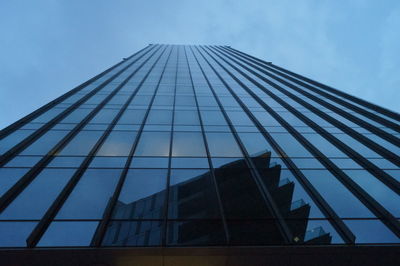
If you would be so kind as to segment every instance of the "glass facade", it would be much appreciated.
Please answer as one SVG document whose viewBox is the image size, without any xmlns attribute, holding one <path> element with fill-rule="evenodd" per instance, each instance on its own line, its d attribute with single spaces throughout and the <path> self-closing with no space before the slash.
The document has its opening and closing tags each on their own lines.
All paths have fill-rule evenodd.
<svg viewBox="0 0 400 266">
<path fill-rule="evenodd" d="M 147 47 L 1 131 L 0 136 L 0 247 L 103 247 L 164 246 L 222 246 L 400 244 L 400 115 L 226 46 L 155 45 Z"/>
</svg>

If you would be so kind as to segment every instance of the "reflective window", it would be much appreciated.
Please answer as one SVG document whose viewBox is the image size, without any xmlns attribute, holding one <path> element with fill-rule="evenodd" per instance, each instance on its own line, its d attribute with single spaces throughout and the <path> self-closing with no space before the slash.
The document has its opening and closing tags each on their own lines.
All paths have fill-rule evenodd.
<svg viewBox="0 0 400 266">
<path fill-rule="evenodd" d="M 32 134 L 36 130 L 17 130 L 4 138 L 1 140 L 0 141 L 0 154 L 2 154 L 6 152 L 27 137 Z"/>
<path fill-rule="evenodd" d="M 374 216 L 353 194 L 330 173 L 326 170 L 301 170 L 306 177 L 328 203 L 336 212 L 340 217 L 349 218 L 369 218 Z"/>
<path fill-rule="evenodd" d="M 167 180 L 167 170 L 155 169 L 150 170 L 142 169 L 133 169 L 129 171 L 127 175 L 117 203 L 114 209 L 113 217 L 121 219 L 121 218 L 130 219 L 136 218 L 159 219 L 163 214 L 162 210 L 164 206 Z"/>
<path fill-rule="evenodd" d="M 103 133 L 102 131 L 81 131 L 63 148 L 59 154 L 60 155 L 74 155 L 83 156 L 88 154 Z"/>
<path fill-rule="evenodd" d="M 24 174 L 28 172 L 29 168 L 0 168 L 0 197 L 17 182 Z"/>
<path fill-rule="evenodd" d="M 209 148 L 211 156 L 229 157 L 233 157 L 242 156 L 242 154 L 236 141 L 231 133 L 215 133 L 207 132 L 206 135 Z"/>
<path fill-rule="evenodd" d="M 203 137 L 201 133 L 189 132 L 174 132 L 173 139 L 172 156 L 206 156 L 206 153 L 203 140 Z"/>
<path fill-rule="evenodd" d="M 42 157 L 36 156 L 17 156 L 15 157 L 4 166 L 6 167 L 31 167 L 35 165 Z"/>
<path fill-rule="evenodd" d="M 202 170 L 198 169 L 172 169 L 170 178 L 169 199 L 169 205 L 168 210 L 170 219 L 205 218 L 216 218 L 220 217 L 218 207 L 218 201 L 216 196 L 215 187 L 209 171 L 205 169 Z"/>
<path fill-rule="evenodd" d="M 174 157 L 176 158 L 172 158 L 171 167 L 174 168 L 209 168 L 208 158 L 184 158 Z"/>
<path fill-rule="evenodd" d="M 48 167 L 79 167 L 85 158 L 86 157 L 72 157 L 56 156 L 58 157 L 54 157 L 52 161 L 46 166 Z"/>
<path fill-rule="evenodd" d="M 157 246 L 161 245 L 162 234 L 163 230 L 163 221 L 148 221 L 145 220 L 141 221 L 134 221 L 130 222 L 124 221 L 113 221 L 108 225 L 106 233 L 104 237 L 102 245 L 105 246 Z"/>
<path fill-rule="evenodd" d="M 168 163 L 169 159 L 165 157 L 133 157 L 133 159 L 130 168 L 168 168 Z"/>
<path fill-rule="evenodd" d="M 54 131 L 50 130 L 41 137 L 34 142 L 24 150 L 21 153 L 21 155 L 43 155 L 47 154 L 50 150 L 52 148 L 64 137 L 67 135 L 68 131 Z"/>
<path fill-rule="evenodd" d="M 133 131 L 129 131 L 125 132 L 121 131 L 114 131 L 110 133 L 110 134 L 107 138 L 103 143 L 101 147 L 98 151 L 96 155 L 99 156 L 125 156 L 129 155 L 130 151 L 135 139 L 136 139 L 137 132 Z"/>
<path fill-rule="evenodd" d="M 99 222 L 89 222 L 67 221 L 69 222 L 53 221 L 50 225 L 40 240 L 37 246 L 41 247 L 62 246 L 89 246 L 92 238 Z"/>
<path fill-rule="evenodd" d="M 172 111 L 168 110 L 151 110 L 149 114 L 147 119 L 146 124 L 171 124 L 172 120 Z"/>
<path fill-rule="evenodd" d="M 225 119 L 220 111 L 201 111 L 201 117 L 204 125 L 225 125 L 227 124 Z"/>
<path fill-rule="evenodd" d="M 184 245 L 191 246 L 206 245 L 204 246 L 219 245 L 226 244 L 226 238 L 224 228 L 221 220 L 188 220 L 184 221 L 172 221 L 168 222 L 167 237 L 167 244 L 173 246 L 173 245 L 186 246 Z"/>
<path fill-rule="evenodd" d="M 238 133 L 239 136 L 249 155 L 252 156 L 257 156 L 272 151 L 272 149 L 269 144 L 265 139 L 260 133 Z"/>
<path fill-rule="evenodd" d="M 282 147 L 283 150 L 288 156 L 293 157 L 313 157 L 306 149 L 306 148 L 297 141 L 294 137 L 289 134 L 274 133 L 270 133 L 270 134 L 277 143 L 278 145 Z"/>
<path fill-rule="evenodd" d="M 136 110 L 126 109 L 123 114 L 118 121 L 118 124 L 138 124 L 142 123 L 144 116 L 146 112 L 145 110 Z"/>
<path fill-rule="evenodd" d="M 350 229 L 356 237 L 355 242 L 360 244 L 365 243 L 399 243 L 399 238 L 388 229 L 381 221 L 377 220 L 344 220 L 344 222 Z"/>
<path fill-rule="evenodd" d="M 247 114 L 242 111 L 238 112 L 228 111 L 227 113 L 233 125 L 250 126 L 254 125 L 252 121 L 250 119 Z"/>
<path fill-rule="evenodd" d="M 93 109 L 79 108 L 77 109 L 76 109 L 72 112 L 59 123 L 78 123 L 82 121 Z"/>
<path fill-rule="evenodd" d="M 109 123 L 114 119 L 117 114 L 119 110 L 111 109 L 102 109 L 91 119 L 89 123 Z"/>
<path fill-rule="evenodd" d="M 41 219 L 44 214 L 70 179 L 75 171 L 74 169 L 44 169 L 29 185 L 0 215 L 0 219 Z"/>
<path fill-rule="evenodd" d="M 89 168 L 124 168 L 124 167 L 126 163 L 127 157 L 94 157 L 90 165 L 89 164 Z"/>
<path fill-rule="evenodd" d="M 45 123 L 56 117 L 59 114 L 64 111 L 65 111 L 65 108 L 55 108 L 53 107 L 42 114 L 38 116 L 38 117 L 31 121 L 31 122 L 36 123 L 36 122 Z"/>
<path fill-rule="evenodd" d="M 143 132 L 141 136 L 137 147 L 135 151 L 135 156 L 168 156 L 170 147 L 170 132 Z"/>
<path fill-rule="evenodd" d="M 195 125 L 199 124 L 199 120 L 198 116 L 197 111 L 191 111 L 177 110 L 179 111 L 175 111 L 174 124 L 177 125 Z"/>
<path fill-rule="evenodd" d="M 110 199 L 114 192 L 115 187 L 119 179 L 122 170 L 110 169 L 88 169 L 81 178 L 56 216 L 57 219 L 98 219 L 102 218 L 103 213 Z"/>
<path fill-rule="evenodd" d="M 385 185 L 375 177 L 365 170 L 344 170 L 344 172 L 370 195 L 376 200 L 394 216 L 396 217 L 400 217 L 400 196 L 394 192 Z"/>
<path fill-rule="evenodd" d="M 38 222 L 18 222 L 12 221 L 14 222 L 0 222 L 0 236 L 1 234 L 0 243 L 0 247 L 26 247 L 26 240 Z"/>
</svg>

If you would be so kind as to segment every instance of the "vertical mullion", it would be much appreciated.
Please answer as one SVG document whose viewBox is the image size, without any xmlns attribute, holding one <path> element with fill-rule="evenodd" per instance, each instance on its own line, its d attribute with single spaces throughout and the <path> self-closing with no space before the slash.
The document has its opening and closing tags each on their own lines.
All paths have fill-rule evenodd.
<svg viewBox="0 0 400 266">
<path fill-rule="evenodd" d="M 301 143 L 312 154 L 350 191 L 368 208 L 398 236 L 400 236 L 400 224 L 393 215 L 389 212 L 346 174 L 312 144 L 306 139 L 280 116 L 267 105 L 253 92 L 218 61 L 203 48 L 204 51 L 212 58 L 237 82 L 266 110 L 285 127 L 287 131 Z M 265 92 L 280 104 L 291 110 L 292 113 L 298 117 L 302 117 L 302 114 L 286 103 L 281 99 L 269 91 L 239 69 L 231 64 L 227 63 L 232 68 Z M 319 126 L 313 122 L 308 121 L 307 124 L 314 129 Z M 300 119 L 305 122 L 306 119 Z"/>
<path fill-rule="evenodd" d="M 170 180 L 172 159 L 172 153 L 174 130 L 175 113 L 176 97 L 177 83 L 179 64 L 179 54 L 180 46 L 176 46 L 176 53 L 177 53 L 175 69 L 175 74 L 173 98 L 172 113 L 171 127 L 170 146 L 169 152 L 167 176 L 166 189 L 164 215 L 163 225 L 164 225 L 161 244 L 163 245 L 161 246 L 167 246 L 168 219 L 169 205 Z"/>
<path fill-rule="evenodd" d="M 209 65 L 220 78 L 224 83 L 225 86 L 231 94 L 250 118 L 264 137 L 264 138 L 271 146 L 281 157 L 295 177 L 303 186 L 310 196 L 318 206 L 324 214 L 325 216 L 329 218 L 331 223 L 345 241 L 345 242 L 350 244 L 354 242 L 355 237 L 349 229 L 343 222 L 335 212 L 324 199 L 320 194 L 313 186 L 304 175 L 297 167 L 290 158 L 286 156 L 283 149 L 279 145 L 265 129 L 243 102 L 230 87 L 222 78 L 210 63 L 207 61 Z M 200 54 L 205 60 L 205 56 L 201 53 Z"/>
<path fill-rule="evenodd" d="M 151 47 L 151 44 L 130 56 L 126 59 L 105 70 L 99 74 L 93 77 L 69 91 L 36 110 L 3 129 L 0 132 L 0 140 L 12 133 L 20 127 L 25 124 L 36 118 L 40 115 L 49 110 L 68 97 L 78 92 L 85 87 L 113 70 L 114 69 L 119 66 L 126 62 L 126 60 L 130 59 L 135 56 L 142 52 Z"/>
<path fill-rule="evenodd" d="M 265 65 L 267 65 L 293 76 L 299 79 L 307 82 L 318 87 L 322 90 L 328 91 L 351 100 L 357 103 L 375 111 L 379 113 L 387 116 L 393 119 L 400 121 L 400 116 L 399 114 L 382 107 L 376 105 L 341 91 L 306 77 L 293 72 L 276 65 L 275 65 L 270 62 L 266 62 L 260 59 L 242 52 L 237 50 L 230 47 L 225 47 L 230 50 L 241 54 L 251 58 Z"/>
<path fill-rule="evenodd" d="M 247 58 L 242 55 L 232 52 L 226 48 L 218 47 L 213 47 L 226 52 L 256 69 L 261 72 L 281 82 L 282 82 L 280 78 L 274 75 L 275 74 L 280 76 L 290 81 L 306 88 L 311 91 L 319 94 L 326 98 L 344 106 L 357 112 L 372 120 L 381 124 L 398 132 L 400 132 L 400 126 L 386 119 L 371 112 L 364 108 L 355 105 L 338 97 L 316 88 L 300 80 L 296 79 L 291 76 L 281 72 L 269 66 L 263 65 L 254 60 Z M 331 105 L 327 105 L 329 109 L 334 109 L 335 112 L 342 113 L 346 113 L 350 120 L 358 124 L 363 127 L 375 127 L 357 117 L 350 115 L 339 107 L 332 107 Z M 293 89 L 304 91 L 303 89 L 299 89 L 292 84 L 290 85 L 292 86 L 286 85 L 292 88 L 293 85 L 294 87 Z M 383 133 L 389 134 L 381 129 L 383 135 Z M 317 99 L 323 101 L 314 95 L 313 96 Z M 309 95 L 309 93 L 302 93 L 305 95 Z M 259 67 L 255 66 L 254 64 L 258 65 Z M 261 66 L 264 69 L 260 69 Z M 245 58 L 246 60 L 242 59 Z"/>
<path fill-rule="evenodd" d="M 191 82 L 195 100 L 197 113 L 199 120 L 201 131 L 202 136 L 204 143 L 207 156 L 207 158 L 209 165 L 209 169 L 216 194 L 217 199 L 219 207 L 218 208 L 221 216 L 225 234 L 227 243 L 230 243 L 230 235 L 227 224 L 224 210 L 216 179 L 213 163 L 212 162 L 207 140 L 205 133 L 204 125 L 202 119 L 198 102 L 197 95 L 194 85 L 194 83 L 190 66 L 189 61 L 187 56 L 186 47 L 184 48 L 185 56 L 189 72 Z M 206 78 L 203 72 L 202 73 L 205 78 Z"/>
<path fill-rule="evenodd" d="M 69 141 L 73 139 L 88 122 L 92 118 L 96 115 L 109 100 L 119 91 L 138 70 L 160 49 L 158 47 L 152 55 L 148 58 L 123 82 L 115 88 L 113 92 L 108 95 L 102 102 L 98 104 L 96 108 L 94 109 L 64 137 L 37 163 L 7 191 L 0 199 L 0 211 L 4 210 L 23 190 L 27 186 L 32 182 L 35 177 L 50 161 L 53 157 L 54 154 L 56 154 L 69 143 Z"/>
<path fill-rule="evenodd" d="M 173 49 L 172 46 L 170 51 L 159 80 L 148 107 L 142 121 L 142 123 L 139 129 L 136 137 L 129 154 L 123 170 L 120 176 L 118 183 L 114 192 L 105 211 L 104 210 L 103 218 L 98 226 L 95 234 L 92 241 L 92 246 L 101 246 L 102 241 L 106 232 L 109 223 L 115 206 L 127 176 L 128 171 L 134 155 L 134 153 L 138 144 L 144 128 L 147 119 L 151 109 L 161 81 Z"/>
<path fill-rule="evenodd" d="M 294 241 L 291 233 L 285 221 L 279 211 L 274 201 L 272 196 L 266 188 L 262 181 L 262 179 L 248 153 L 237 132 L 218 97 L 212 85 L 209 81 L 206 75 L 204 75 L 216 101 L 224 117 L 227 122 L 230 129 L 244 156 L 245 161 L 251 173 L 254 180 L 257 185 L 267 207 L 277 222 L 279 228 L 284 239 L 286 243 L 290 243 Z M 219 74 L 219 78 L 225 83 L 222 77 Z M 195 48 L 199 51 L 197 47 Z M 205 59 L 209 64 L 209 62 Z"/>
<path fill-rule="evenodd" d="M 34 247 L 38 242 L 56 215 L 59 210 L 67 199 L 77 184 L 90 163 L 93 159 L 94 154 L 97 152 L 103 142 L 111 132 L 112 128 L 114 127 L 116 122 L 122 114 L 124 110 L 122 107 L 121 109 L 112 122 L 104 132 L 81 164 L 78 170 L 74 174 L 48 210 L 47 211 L 33 231 L 27 239 L 28 247 Z M 122 88 L 130 79 L 137 71 L 134 71 L 131 75 L 127 77 L 125 81 L 112 93 L 98 106 L 100 109 Z M 127 108 L 131 99 L 135 96 L 132 94 L 129 100 L 125 103 L 124 108 Z M 165 48 L 153 65 L 154 66 L 162 56 L 165 50 Z M 143 66 L 144 66 L 147 61 L 145 61 L 138 70 Z M 140 86 L 137 87 L 136 92 L 140 89 Z M 150 60 L 153 56 L 149 58 Z"/>
<path fill-rule="evenodd" d="M 255 65 L 229 53 L 232 57 L 229 56 L 219 48 L 212 48 L 217 49 L 223 54 L 259 78 L 266 82 L 270 81 L 260 74 L 251 69 L 252 68 L 260 72 L 283 84 L 296 92 L 300 93 L 304 96 L 329 109 L 342 116 L 352 122 L 372 132 L 378 136 L 397 146 L 400 146 L 400 140 L 391 134 L 370 123 L 343 110 L 340 107 L 326 101 L 289 82 L 256 66 Z M 289 91 L 285 89 L 283 93 L 305 106 L 348 134 L 354 136 L 362 143 L 385 154 L 389 157 L 396 157 L 396 154 L 377 144 L 371 140 L 345 124 L 345 123 L 333 118 L 320 110 L 316 107 L 295 95 L 294 95 Z M 400 126 L 390 122 L 390 126 L 379 121 L 375 121 L 395 131 L 400 132 Z M 251 67 L 249 68 L 236 61 L 233 57 L 243 62 Z M 339 100 L 332 99 L 333 102 L 340 103 Z M 372 119 L 370 116 L 366 115 L 366 117 Z M 359 109 L 357 113 L 362 113 Z"/>
<path fill-rule="evenodd" d="M 18 152 L 22 151 L 24 149 L 36 140 L 43 135 L 57 123 L 71 113 L 83 103 L 99 91 L 114 79 L 152 50 L 153 48 L 143 54 L 130 64 L 120 71 L 108 79 L 95 89 L 90 92 L 69 107 L 38 129 L 32 134 L 19 143 L 0 157 L 0 167 L 4 165 L 9 161 L 16 156 Z"/>
<path fill-rule="evenodd" d="M 314 131 L 324 133 L 320 135 L 325 137 L 337 147 L 346 154 L 351 156 L 369 172 L 395 192 L 398 194 L 400 193 L 400 183 L 388 174 L 383 171 L 365 158 L 332 135 L 323 128 L 312 121 L 307 117 L 285 102 L 279 99 L 278 103 L 283 102 L 282 106 L 284 106 L 298 117 L 301 117 L 303 121 L 308 121 L 307 125 L 314 125 L 318 129 Z M 280 91 L 308 108 L 334 125 L 342 129 L 347 134 L 374 151 L 380 154 L 389 161 L 399 166 L 400 164 L 400 159 L 398 156 L 384 148 L 351 129 L 342 123 L 328 116 L 317 108 L 308 103 L 265 78 L 259 75 L 256 76 Z M 232 61 L 238 64 L 247 70 L 254 74 L 251 70 L 238 62 L 232 59 Z M 367 143 L 361 142 L 360 139 L 365 140 Z M 366 144 L 368 143 L 376 144 L 372 146 Z M 349 130 L 345 130 L 346 127 Z"/>
</svg>

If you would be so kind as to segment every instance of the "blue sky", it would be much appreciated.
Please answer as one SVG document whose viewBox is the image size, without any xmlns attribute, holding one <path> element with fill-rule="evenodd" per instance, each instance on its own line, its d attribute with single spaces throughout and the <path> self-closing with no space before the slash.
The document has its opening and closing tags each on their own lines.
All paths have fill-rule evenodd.
<svg viewBox="0 0 400 266">
<path fill-rule="evenodd" d="M 400 113 L 400 1 L 323 0 L 307 1 L 250 1 L 187 0 L 177 1 L 109 0 L 83 1 L 70 0 L 26 1 L 0 1 L 0 128 L 4 127 L 83 82 L 150 43 L 193 44 L 225 44 L 264 59 L 392 110 Z"/>
</svg>

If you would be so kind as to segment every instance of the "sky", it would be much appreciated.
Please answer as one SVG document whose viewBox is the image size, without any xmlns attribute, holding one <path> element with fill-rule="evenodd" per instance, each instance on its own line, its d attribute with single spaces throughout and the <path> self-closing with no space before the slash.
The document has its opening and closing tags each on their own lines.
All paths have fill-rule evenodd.
<svg viewBox="0 0 400 266">
<path fill-rule="evenodd" d="M 159 0 L 112 0 L 80 1 L 74 0 L 0 1 L 0 128 L 5 127 L 80 84 L 135 52 L 151 43 L 184 44 L 206 44 L 227 45 L 316 80 L 396 112 L 400 112 L 400 1 L 348 0 L 279 0 L 275 1 L 261 0 L 232 1 L 224 0 Z"/>
</svg>

